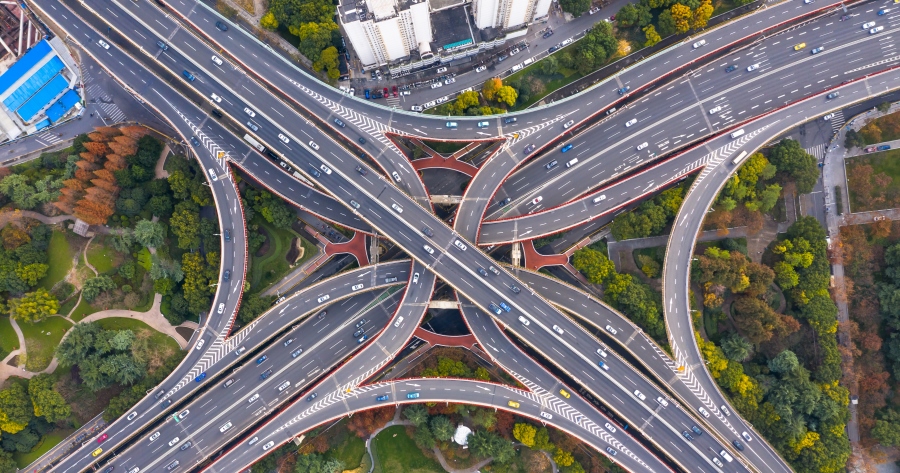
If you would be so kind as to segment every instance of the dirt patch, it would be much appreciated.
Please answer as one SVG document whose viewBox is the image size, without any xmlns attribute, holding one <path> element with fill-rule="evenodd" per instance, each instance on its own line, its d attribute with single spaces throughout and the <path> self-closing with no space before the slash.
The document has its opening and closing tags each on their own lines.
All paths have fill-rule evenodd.
<svg viewBox="0 0 900 473">
<path fill-rule="evenodd" d="M 176 327 L 175 329 L 178 334 L 186 341 L 189 341 L 193 335 L 195 331 L 192 329 L 188 327 Z"/>
<path fill-rule="evenodd" d="M 291 246 L 288 252 L 287 251 L 286 259 L 289 264 L 293 265 L 302 258 L 303 258 L 305 250 L 303 247 L 300 239 L 296 237 L 292 239 Z"/>
<path fill-rule="evenodd" d="M 19 365 L 19 355 L 16 355 L 10 359 L 7 363 L 9 366 L 18 367 Z"/>
<path fill-rule="evenodd" d="M 258 231 L 266 238 L 260 247 L 256 252 L 254 256 L 259 257 L 266 255 L 269 250 L 271 243 L 271 236 L 263 226 L 259 226 Z"/>
</svg>

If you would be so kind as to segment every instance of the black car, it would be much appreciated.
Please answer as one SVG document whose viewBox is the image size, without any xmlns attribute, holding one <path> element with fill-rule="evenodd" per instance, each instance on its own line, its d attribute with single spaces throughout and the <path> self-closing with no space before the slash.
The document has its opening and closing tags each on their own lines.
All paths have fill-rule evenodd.
<svg viewBox="0 0 900 473">
<path fill-rule="evenodd" d="M 267 379 L 271 374 L 273 370 L 272 369 L 268 369 L 262 373 L 260 377 L 263 380 Z"/>
<path fill-rule="evenodd" d="M 517 294 L 521 292 L 521 290 L 518 286 L 512 285 L 511 288 L 512 292 L 516 293 Z"/>
<path fill-rule="evenodd" d="M 553 35 L 553 31 L 551 30 L 550 30 L 543 34 L 543 38 L 548 38 Z"/>
<path fill-rule="evenodd" d="M 215 25 L 218 30 L 225 32 L 223 31 L 228 31 L 228 26 L 220 21 L 217 21 Z"/>
<path fill-rule="evenodd" d="M 536 147 L 534 144 L 529 144 L 524 150 L 524 152 L 526 155 L 531 153 L 532 152 L 533 152 Z"/>
<path fill-rule="evenodd" d="M 316 393 L 312 393 L 307 399 L 308 402 L 314 400 L 319 395 Z"/>
<path fill-rule="evenodd" d="M 487 271 L 483 268 L 479 267 L 477 270 L 478 273 L 485 277 L 489 276 L 488 275 Z"/>
<path fill-rule="evenodd" d="M 180 447 L 181 452 L 191 447 L 193 442 L 189 441 L 185 443 Z"/>
<path fill-rule="evenodd" d="M 111 466 L 104 470 L 104 473 L 110 473 L 115 470 L 114 469 L 115 467 L 113 466 Z"/>
<path fill-rule="evenodd" d="M 357 166 L 356 167 L 356 171 L 362 175 L 364 176 L 368 174 L 368 171 L 363 167 L 359 165 Z"/>
<path fill-rule="evenodd" d="M 320 320 L 324 319 L 327 314 L 327 311 L 323 311 L 318 315 L 318 319 Z"/>
<path fill-rule="evenodd" d="M 423 233 L 424 234 L 429 237 L 433 237 L 433 233 L 431 229 L 428 227 L 423 227 L 422 231 Z"/>
<path fill-rule="evenodd" d="M 731 72 L 737 69 L 739 67 L 735 64 L 731 64 L 733 65 L 729 65 L 725 70 L 725 72 Z"/>
<path fill-rule="evenodd" d="M 548 49 L 548 53 L 552 53 L 558 49 L 558 46 L 553 46 Z"/>
<path fill-rule="evenodd" d="M 744 451 L 744 447 L 742 443 L 741 442 L 737 440 L 733 440 L 732 443 L 736 449 L 737 448 L 740 451 Z"/>
<path fill-rule="evenodd" d="M 506 205 L 510 203 L 511 202 L 511 198 L 507 197 L 499 202 L 498 205 L 501 207 Z"/>
<path fill-rule="evenodd" d="M 163 408 L 167 407 L 173 403 L 172 399 L 166 399 L 160 404 Z"/>
<path fill-rule="evenodd" d="M 364 330 L 362 329 L 358 329 L 355 333 L 354 331 L 353 337 L 356 338 L 360 337 L 364 332 Z"/>
<path fill-rule="evenodd" d="M 686 439 L 690 441 L 694 440 L 693 436 L 687 431 L 683 431 L 682 434 Z"/>
<path fill-rule="evenodd" d="M 516 117 L 508 117 L 504 119 L 504 124 L 516 123 L 517 119 Z"/>
<path fill-rule="evenodd" d="M 221 119 L 223 117 L 222 113 L 218 110 L 216 109 L 212 109 L 211 113 L 216 117 Z"/>
<path fill-rule="evenodd" d="M 359 328 L 366 324 L 368 321 L 367 319 L 363 318 L 364 319 L 360 319 L 355 326 L 355 328 Z"/>
</svg>

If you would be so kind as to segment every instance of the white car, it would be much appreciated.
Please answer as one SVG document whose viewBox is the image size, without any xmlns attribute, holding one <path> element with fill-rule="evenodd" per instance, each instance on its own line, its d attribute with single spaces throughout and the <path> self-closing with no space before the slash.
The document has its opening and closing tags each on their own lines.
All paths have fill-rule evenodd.
<svg viewBox="0 0 900 473">
<path fill-rule="evenodd" d="M 223 313 L 225 308 L 225 304 L 224 303 L 220 303 L 218 307 L 217 312 L 218 314 L 222 314 Z"/>
<path fill-rule="evenodd" d="M 483 65 L 475 68 L 475 72 L 477 73 L 485 71 L 487 68 L 488 67 Z"/>
<path fill-rule="evenodd" d="M 242 110 L 251 117 L 256 117 L 256 113 L 251 109 L 248 107 L 246 107 Z"/>
<path fill-rule="evenodd" d="M 565 334 L 564 333 L 563 329 L 561 328 L 557 325 L 553 325 L 553 327 L 552 327 L 555 332 L 561 335 Z"/>
<path fill-rule="evenodd" d="M 637 123 L 637 119 L 632 119 L 627 122 L 626 122 L 625 126 L 628 127 L 629 127 Z"/>
<path fill-rule="evenodd" d="M 223 65 L 223 60 L 218 57 L 214 55 L 211 58 L 212 62 L 213 62 L 218 65 L 221 66 Z"/>
<path fill-rule="evenodd" d="M 170 447 L 176 444 L 177 444 L 180 439 L 179 437 L 176 437 L 168 443 L 168 447 L 169 445 Z"/>
<path fill-rule="evenodd" d="M 211 99 L 217 103 L 221 103 L 222 99 L 221 97 L 214 93 L 213 92 L 210 96 Z"/>
<path fill-rule="evenodd" d="M 152 442 L 159 438 L 161 434 L 160 432 L 156 432 L 149 437 L 149 441 Z"/>
<path fill-rule="evenodd" d="M 421 112 L 423 111 L 423 107 L 418 105 L 414 105 L 410 107 L 410 110 L 416 112 Z"/>
<path fill-rule="evenodd" d="M 319 146 L 313 141 L 310 141 L 309 144 L 310 147 L 316 150 L 319 150 Z"/>
<path fill-rule="evenodd" d="M 220 433 L 223 433 L 228 430 L 232 427 L 232 422 L 228 421 L 230 422 L 228 422 L 220 427 Z"/>
<path fill-rule="evenodd" d="M 320 167 L 321 171 L 326 174 L 329 175 L 332 173 L 331 169 L 327 166 L 323 164 Z"/>
<path fill-rule="evenodd" d="M 395 203 L 394 202 L 391 206 L 393 210 L 397 212 L 398 214 L 402 214 L 403 210 L 403 208 L 397 204 Z"/>
<path fill-rule="evenodd" d="M 447 72 L 448 68 L 446 67 L 439 67 L 436 71 L 436 73 L 440 74 L 446 72 Z"/>
<path fill-rule="evenodd" d="M 263 450 L 266 451 L 272 447 L 274 446 L 274 441 L 269 441 L 269 442 L 263 445 Z"/>
<path fill-rule="evenodd" d="M 717 465 L 718 467 L 723 468 L 724 466 L 724 465 L 718 458 L 714 457 L 712 457 L 712 459 L 713 463 Z M 806 2 L 809 3 L 809 0 Z"/>
<path fill-rule="evenodd" d="M 752 437 L 745 431 L 743 432 L 742 432 L 741 436 L 748 442 L 752 441 Z"/>
<path fill-rule="evenodd" d="M 833 113 L 831 113 L 824 116 L 823 115 L 823 120 L 826 121 L 828 121 L 834 118 L 835 114 Z"/>
<path fill-rule="evenodd" d="M 668 401 L 662 397 L 657 397 L 657 401 L 660 405 L 664 407 L 668 407 Z"/>
<path fill-rule="evenodd" d="M 425 251 L 431 255 L 435 254 L 434 253 L 434 249 L 428 245 L 424 245 L 423 248 Z"/>
<path fill-rule="evenodd" d="M 510 50 L 510 56 L 513 56 L 519 53 L 521 51 L 517 48 Z"/>
<path fill-rule="evenodd" d="M 317 301 L 318 303 L 322 303 L 330 299 L 330 295 L 326 294 L 318 298 Z"/>
<path fill-rule="evenodd" d="M 747 67 L 747 71 L 750 72 L 755 70 L 759 68 L 759 63 L 757 63 Z"/>
<path fill-rule="evenodd" d="M 101 39 L 99 41 L 98 39 L 98 44 L 105 49 L 107 49 L 107 51 L 110 47 L 108 43 Z"/>
<path fill-rule="evenodd" d="M 397 182 L 401 182 L 401 178 L 399 174 L 395 171 L 391 173 L 392 178 Z"/>
<path fill-rule="evenodd" d="M 128 415 L 127 420 L 130 421 L 134 419 L 138 414 L 136 411 Z"/>
<path fill-rule="evenodd" d="M 353 285 L 351 288 L 352 291 L 356 291 L 362 289 L 364 286 L 364 284 L 356 284 L 358 285 Z"/>
<path fill-rule="evenodd" d="M 260 395 L 257 393 L 256 393 L 248 399 L 248 403 L 251 403 L 259 399 Z"/>
<path fill-rule="evenodd" d="M 563 124 L 564 129 L 568 129 L 570 127 L 574 124 L 574 120 L 570 120 Z"/>
<path fill-rule="evenodd" d="M 639 390 L 635 390 L 634 393 L 634 395 L 638 398 L 643 401 L 646 400 L 646 396 L 640 391 Z"/>
<path fill-rule="evenodd" d="M 699 407 L 698 410 L 705 418 L 709 418 L 710 416 L 709 412 L 703 407 Z"/>
<path fill-rule="evenodd" d="M 278 134 L 278 138 L 283 142 L 286 144 L 287 144 L 291 141 L 283 134 Z"/>
<path fill-rule="evenodd" d="M 869 29 L 874 27 L 876 23 L 873 21 L 862 24 L 862 29 L 864 30 Z"/>
<path fill-rule="evenodd" d="M 878 26 L 874 28 L 872 28 L 869 32 L 870 34 L 874 34 L 879 32 L 883 30 L 885 28 L 882 26 Z"/>
<path fill-rule="evenodd" d="M 548 419 L 548 420 L 553 418 L 552 414 L 542 411 L 540 414 L 541 417 Z"/>
<path fill-rule="evenodd" d="M 449 85 L 450 84 L 455 83 L 455 78 L 450 78 L 445 81 L 445 84 Z"/>
<path fill-rule="evenodd" d="M 542 196 L 538 196 L 531 201 L 531 205 L 536 205 L 542 201 Z"/>
<path fill-rule="evenodd" d="M 706 43 L 706 41 L 705 40 L 701 40 L 694 43 L 693 44 L 693 48 L 696 49 L 705 45 Z"/>
<path fill-rule="evenodd" d="M 431 88 L 434 89 L 439 88 L 443 86 L 443 83 L 441 82 L 436 82 L 431 84 Z"/>
<path fill-rule="evenodd" d="M 637 146 L 637 150 L 639 151 L 644 149 L 648 147 L 648 143 L 646 142 L 643 143 Z"/>
<path fill-rule="evenodd" d="M 200 350 L 204 345 L 205 343 L 205 339 L 200 339 L 196 346 L 196 350 Z"/>
<path fill-rule="evenodd" d="M 607 357 L 607 353 L 602 349 L 597 349 L 597 354 L 601 356 L 602 357 L 606 358 Z"/>
<path fill-rule="evenodd" d="M 416 274 L 415 272 L 412 280 L 413 284 L 414 284 L 418 283 L 420 275 L 418 272 Z"/>
<path fill-rule="evenodd" d="M 721 106 L 717 106 L 709 110 L 709 114 L 712 115 L 717 113 L 721 111 L 724 108 Z"/>
<path fill-rule="evenodd" d="M 618 334 L 617 333 L 617 330 L 612 327 L 613 326 L 607 325 L 606 325 L 605 329 L 610 333 L 614 335 Z"/>
<path fill-rule="evenodd" d="M 449 96 L 444 96 L 435 100 L 436 104 L 440 104 L 445 102 L 449 100 Z"/>
<path fill-rule="evenodd" d="M 457 240 L 454 241 L 454 245 L 462 251 L 464 251 L 467 249 L 467 245 L 464 244 L 464 243 L 457 239 Z"/>
<path fill-rule="evenodd" d="M 605 426 L 610 432 L 611 433 L 615 433 L 617 430 L 614 426 L 607 422 L 606 424 L 605 422 Z"/>
</svg>

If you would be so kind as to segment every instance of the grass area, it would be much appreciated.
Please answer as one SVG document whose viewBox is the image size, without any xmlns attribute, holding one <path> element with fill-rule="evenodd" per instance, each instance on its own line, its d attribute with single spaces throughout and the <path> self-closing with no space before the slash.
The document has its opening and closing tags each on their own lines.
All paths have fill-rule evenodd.
<svg viewBox="0 0 900 473">
<path fill-rule="evenodd" d="M 114 261 L 116 254 L 114 250 L 106 246 L 96 238 L 95 238 L 88 249 L 87 254 L 88 261 L 97 271 L 101 275 L 111 271 L 114 267 Z"/>
<path fill-rule="evenodd" d="M 372 441 L 375 457 L 374 473 L 424 473 L 428 472 L 443 473 L 443 469 L 438 462 L 423 455 L 421 451 L 407 434 L 404 426 L 392 426 L 380 432 Z"/>
<path fill-rule="evenodd" d="M 146 270 L 150 271 L 152 264 L 152 260 L 150 252 L 147 248 L 143 248 L 138 252 L 137 259 L 137 263 Z"/>
<path fill-rule="evenodd" d="M 900 139 L 900 113 L 893 113 L 891 114 L 882 116 L 866 124 L 859 132 L 866 144 L 872 144 L 885 142 Z"/>
<path fill-rule="evenodd" d="M 261 256 L 251 255 L 250 262 L 250 269 L 247 279 L 253 292 L 260 291 L 271 284 L 279 280 L 291 269 L 285 257 L 289 250 L 292 239 L 296 237 L 303 240 L 304 254 L 300 261 L 301 263 L 312 256 L 317 251 L 315 245 L 305 241 L 297 234 L 289 229 L 277 229 L 260 217 L 253 221 L 259 224 L 261 228 L 264 228 L 269 238 L 267 251 Z"/>
<path fill-rule="evenodd" d="M 52 448 L 64 440 L 75 430 L 73 429 L 59 429 L 51 432 L 42 438 L 40 442 L 31 452 L 25 453 L 14 453 L 13 457 L 19 469 L 23 469 L 29 465 Z"/>
<path fill-rule="evenodd" d="M 79 298 L 77 294 L 74 294 L 64 303 L 59 306 L 58 314 L 63 316 L 68 315 L 75 306 L 79 301 Z"/>
<path fill-rule="evenodd" d="M 546 75 L 541 72 L 539 68 L 540 60 L 527 68 L 512 75 L 503 82 L 509 84 L 521 78 L 524 80 L 530 77 L 536 78 L 544 84 L 545 88 L 543 92 L 531 96 L 528 101 L 521 104 L 517 102 L 516 106 L 509 108 L 510 112 L 524 110 L 544 99 L 543 98 L 559 89 L 568 85 L 584 76 L 576 71 L 571 69 L 560 67 L 557 73 L 550 75 Z"/>
<path fill-rule="evenodd" d="M 65 332 L 71 327 L 72 323 L 62 317 L 56 316 L 51 316 L 38 323 L 32 324 L 25 323 L 19 324 L 25 338 L 27 358 L 26 363 L 26 369 L 33 372 L 41 371 L 49 365 L 53 357 L 55 349 L 59 344 Z"/>
<path fill-rule="evenodd" d="M 76 322 L 79 322 L 89 315 L 99 311 L 99 309 L 92 306 L 86 301 L 83 298 L 80 303 L 70 317 L 70 318 Z"/>
<path fill-rule="evenodd" d="M 49 244 L 48 253 L 48 260 L 49 268 L 47 273 L 43 279 L 39 282 L 39 286 L 49 290 L 58 282 L 62 280 L 70 270 L 72 266 L 74 255 L 64 232 L 54 231 Z"/>
<path fill-rule="evenodd" d="M 161 351 L 170 350 L 174 353 L 180 350 L 178 343 L 168 335 L 157 331 L 142 321 L 134 319 L 122 317 L 111 317 L 102 319 L 97 321 L 101 328 L 108 330 L 131 330 L 135 332 L 142 330 L 147 330 L 153 333 L 150 340 L 150 346 L 159 347 Z"/>
<path fill-rule="evenodd" d="M 435 151 L 439 153 L 446 154 L 451 154 L 462 149 L 471 143 L 465 142 L 443 142 L 427 140 L 422 140 L 423 143 Z"/>
<path fill-rule="evenodd" d="M 334 436 L 329 443 L 332 447 L 328 452 L 328 455 L 339 460 L 344 464 L 345 470 L 355 470 L 361 466 L 364 458 L 368 459 L 368 455 L 366 454 L 365 441 L 349 432 L 344 425 L 339 425 L 334 432 Z M 342 423 L 347 423 L 345 419 Z M 369 461 L 366 461 L 367 466 Z"/>
<path fill-rule="evenodd" d="M 0 317 L 0 359 L 4 358 L 11 352 L 19 348 L 18 338 L 12 327 L 9 316 Z"/>
<path fill-rule="evenodd" d="M 872 169 L 872 177 L 883 173 L 892 179 L 886 186 L 872 184 L 873 179 L 864 180 L 858 177 L 849 179 L 850 212 L 862 212 L 896 207 L 897 202 L 900 202 L 900 150 L 890 150 L 888 151 L 862 155 L 848 159 L 846 163 L 848 176 L 853 176 L 855 168 L 862 165 L 869 165 Z"/>
</svg>

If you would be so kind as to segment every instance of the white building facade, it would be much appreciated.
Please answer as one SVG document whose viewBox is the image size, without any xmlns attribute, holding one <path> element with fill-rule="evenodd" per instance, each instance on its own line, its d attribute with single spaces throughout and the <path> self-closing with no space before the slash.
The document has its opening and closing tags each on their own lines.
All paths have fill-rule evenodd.
<svg viewBox="0 0 900 473">
<path fill-rule="evenodd" d="M 367 8 L 339 7 L 340 17 L 343 28 L 359 59 L 365 67 L 381 65 L 409 57 L 412 51 L 416 50 L 422 58 L 433 55 L 429 43 L 433 40 L 433 36 L 427 0 L 402 2 L 393 0 L 371 0 L 366 2 Z"/>
<path fill-rule="evenodd" d="M 482 29 L 491 27 L 503 30 L 511 29 L 526 25 L 534 21 L 548 16 L 552 0 L 473 0 L 472 4 L 476 27 Z"/>
</svg>

